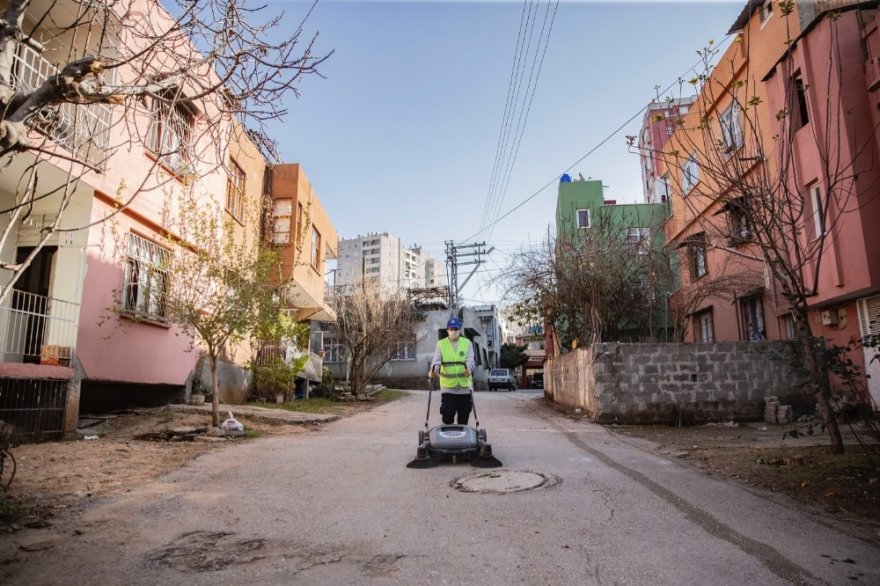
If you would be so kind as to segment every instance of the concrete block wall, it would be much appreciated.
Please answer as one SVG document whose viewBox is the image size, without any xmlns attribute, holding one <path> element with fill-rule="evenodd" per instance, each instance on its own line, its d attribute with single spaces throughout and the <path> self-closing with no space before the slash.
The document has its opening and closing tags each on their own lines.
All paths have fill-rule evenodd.
<svg viewBox="0 0 880 586">
<path fill-rule="evenodd" d="M 775 396 L 787 403 L 806 407 L 812 404 L 812 396 L 805 395 L 803 382 L 794 371 L 795 357 L 792 346 L 786 342 L 727 342 L 707 344 L 631 344 L 605 343 L 577 350 L 549 361 L 545 368 L 545 384 L 549 384 L 547 394 L 560 405 L 582 409 L 584 413 L 599 422 L 642 423 L 656 422 L 689 424 L 726 420 L 761 420 L 764 415 L 764 397 Z"/>
</svg>

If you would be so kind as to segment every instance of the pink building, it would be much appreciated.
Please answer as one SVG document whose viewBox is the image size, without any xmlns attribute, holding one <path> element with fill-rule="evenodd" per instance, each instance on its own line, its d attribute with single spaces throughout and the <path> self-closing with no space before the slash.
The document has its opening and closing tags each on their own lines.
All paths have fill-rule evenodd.
<svg viewBox="0 0 880 586">
<path fill-rule="evenodd" d="M 23 151 L 1 162 L 6 166 L 0 176 L 0 209 L 13 209 L 22 199 L 30 168 L 37 166 L 40 180 L 33 184 L 33 204 L 16 214 L 0 214 L 0 260 L 15 264 L 35 253 L 31 263 L 0 302 L 0 418 L 11 422 L 25 432 L 54 436 L 74 431 L 80 410 L 126 404 L 162 404 L 185 397 L 200 355 L 190 338 L 166 317 L 163 299 L 170 278 L 166 270 L 171 240 L 186 241 L 177 222 L 184 199 L 211 211 L 241 243 L 257 242 L 264 208 L 266 159 L 225 107 L 230 97 L 212 90 L 199 98 L 200 88 L 219 81 L 211 69 L 187 68 L 184 76 L 170 76 L 156 69 L 177 67 L 202 58 L 183 38 L 154 48 L 146 65 L 133 61 L 103 72 L 104 83 L 139 84 L 146 79 L 180 79 L 172 89 L 154 89 L 147 95 L 93 104 L 64 103 L 54 114 L 29 119 L 30 140 L 43 149 Z M 77 56 L 95 55 L 112 62 L 138 50 L 135 30 L 145 31 L 144 39 L 174 22 L 157 0 L 132 0 L 124 17 L 103 12 L 103 3 L 33 0 L 21 24 L 24 38 L 42 40 L 22 42 L 15 47 L 13 77 L 17 91 L 33 91 L 58 72 L 55 63 L 66 63 Z M 225 400 L 242 398 L 247 383 L 246 356 L 230 347 L 221 373 L 229 388 Z M 308 199 L 325 234 L 317 258 L 334 257 L 335 234 L 316 197 Z M 323 309 L 323 286 L 306 283 L 313 312 Z M 0 268 L 0 290 L 9 289 L 14 273 Z M 83 34 L 83 27 L 101 25 L 105 34 Z M 78 35 L 63 26 L 74 18 L 81 24 Z M 27 418 L 31 411 L 46 423 L 37 424 Z"/>
<path fill-rule="evenodd" d="M 686 114 L 695 100 L 696 96 L 681 98 L 676 98 L 659 102 L 655 101 L 648 105 L 643 120 L 639 136 L 638 146 L 641 164 L 642 184 L 645 203 L 666 203 L 670 194 L 668 174 L 664 172 L 660 159 L 664 148 L 670 137 L 674 133 L 676 125 L 675 121 Z"/>
<path fill-rule="evenodd" d="M 671 147 L 686 154 L 685 162 L 668 166 L 676 189 L 672 215 L 665 228 L 671 245 L 684 252 L 681 271 L 683 287 L 692 287 L 740 271 L 742 283 L 721 295 L 710 295 L 690 310 L 691 324 L 687 340 L 708 341 L 786 338 L 794 335 L 791 311 L 760 254 L 755 255 L 753 228 L 740 223 L 735 201 L 725 199 L 728 186 L 713 183 L 721 175 L 708 171 L 738 159 L 747 174 L 761 174 L 787 186 L 772 192 L 789 194 L 791 206 L 784 212 L 797 220 L 798 267 L 808 291 L 811 333 L 839 346 L 880 330 L 880 143 L 879 136 L 880 43 L 876 3 L 841 2 L 794 2 L 792 14 L 783 14 L 775 1 L 749 1 L 730 31 L 741 36 L 722 56 L 681 127 L 671 139 Z M 857 349 L 850 358 L 872 376 L 863 381 L 876 405 L 880 405 L 880 369 L 871 352 Z M 704 145 L 690 151 L 701 128 L 723 124 L 715 135 L 720 155 L 706 161 L 713 145 Z M 731 102 L 731 87 L 747 89 L 747 108 Z"/>
</svg>

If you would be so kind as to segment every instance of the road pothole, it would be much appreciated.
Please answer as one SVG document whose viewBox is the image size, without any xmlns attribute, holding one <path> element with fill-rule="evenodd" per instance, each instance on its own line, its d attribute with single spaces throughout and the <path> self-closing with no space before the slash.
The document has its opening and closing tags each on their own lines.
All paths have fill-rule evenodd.
<svg viewBox="0 0 880 586">
<path fill-rule="evenodd" d="M 539 472 L 520 470 L 493 470 L 469 475 L 450 482 L 452 487 L 463 492 L 474 492 L 492 494 L 503 494 L 519 492 L 553 486 L 559 482 L 559 478 L 553 475 Z"/>
</svg>

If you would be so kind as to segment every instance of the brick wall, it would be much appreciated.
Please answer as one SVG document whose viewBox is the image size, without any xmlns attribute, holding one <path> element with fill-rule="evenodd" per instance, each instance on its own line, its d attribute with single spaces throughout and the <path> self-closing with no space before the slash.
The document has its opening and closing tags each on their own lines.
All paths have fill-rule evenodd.
<svg viewBox="0 0 880 586">
<path fill-rule="evenodd" d="M 598 422 L 642 423 L 657 422 L 688 424 L 724 420 L 759 420 L 764 417 L 764 396 L 776 396 L 783 402 L 793 405 L 795 412 L 812 410 L 813 399 L 802 391 L 803 385 L 792 369 L 795 358 L 791 344 L 784 342 L 728 342 L 709 344 L 628 344 L 606 343 L 580 349 L 549 360 L 545 365 L 545 395 L 561 406 L 580 410 Z"/>
</svg>

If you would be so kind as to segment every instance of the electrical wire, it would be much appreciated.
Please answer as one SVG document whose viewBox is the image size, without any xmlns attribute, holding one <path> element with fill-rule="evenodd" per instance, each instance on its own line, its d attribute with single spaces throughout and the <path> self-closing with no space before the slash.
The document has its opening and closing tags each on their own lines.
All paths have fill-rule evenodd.
<svg viewBox="0 0 880 586">
<path fill-rule="evenodd" d="M 462 240 L 461 243 L 466 243 L 477 237 L 489 228 L 497 224 L 540 194 L 551 185 L 558 183 L 561 176 L 569 171 L 586 159 L 616 135 L 634 120 L 644 113 L 652 102 L 649 102 L 614 130 L 586 153 L 541 187 L 512 208 L 470 236 Z M 691 72 L 701 65 L 705 65 L 704 61 L 700 59 L 673 82 L 661 91 L 659 95 L 664 95 L 678 84 Z M 725 40 L 731 37 L 727 36 Z"/>
</svg>

